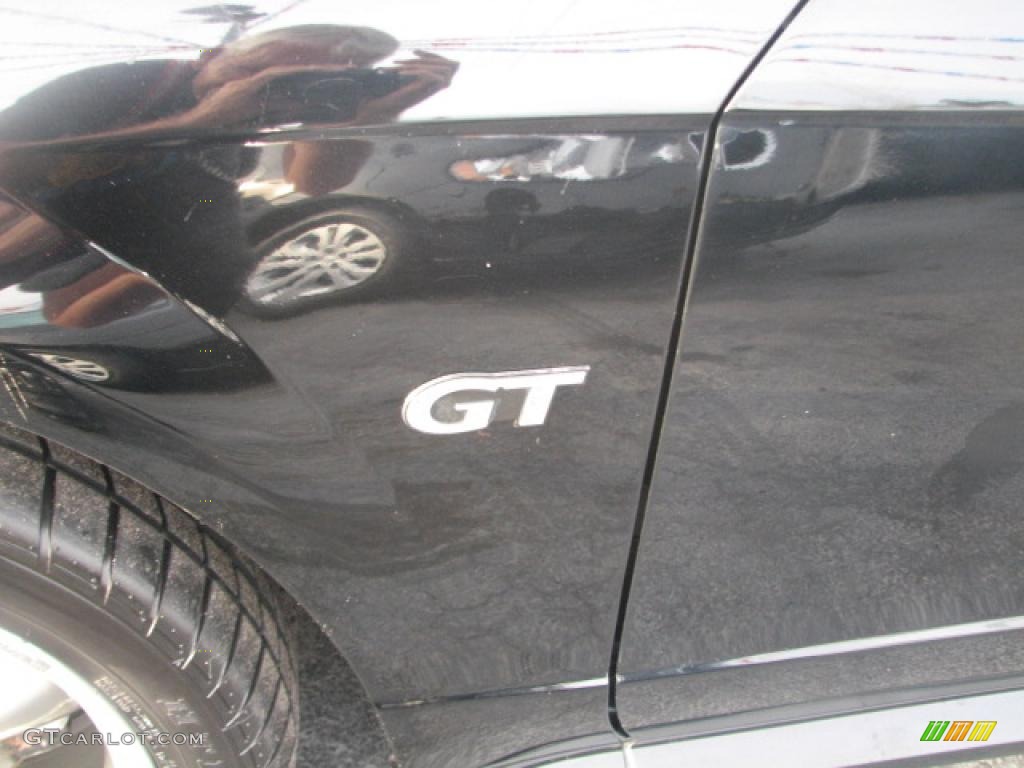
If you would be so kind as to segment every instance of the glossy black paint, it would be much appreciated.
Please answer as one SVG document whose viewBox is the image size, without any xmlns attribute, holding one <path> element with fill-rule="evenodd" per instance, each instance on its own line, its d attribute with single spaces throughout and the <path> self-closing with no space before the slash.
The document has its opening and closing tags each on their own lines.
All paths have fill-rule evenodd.
<svg viewBox="0 0 1024 768">
<path fill-rule="evenodd" d="M 629 536 L 676 296 L 706 117 L 540 120 L 263 133 L 260 119 L 210 132 L 180 119 L 196 112 L 182 69 L 149 63 L 86 70 L 44 87 L 0 116 L 2 183 L 7 199 L 4 336 L 5 418 L 113 463 L 218 526 L 249 551 L 323 624 L 362 679 L 372 700 L 383 705 L 469 696 L 463 703 L 381 710 L 407 764 L 478 764 L 550 742 L 591 734 L 610 741 L 603 684 Z M 388 233 L 397 264 L 373 284 L 272 312 L 246 299 L 246 281 L 266 246 L 300 221 L 355 213 Z M 417 435 L 402 423 L 399 407 L 408 391 L 440 374 L 564 365 L 591 365 L 588 386 L 558 394 L 545 429 L 515 429 L 508 421 L 461 437 Z M 104 93 L 141 94 L 111 117 L 92 107 L 92 123 L 53 113 L 69 94 Z M 474 699 L 475 694 L 582 679 L 597 680 L 589 691 Z M 81 361 L 108 372 L 103 380 L 81 375 Z M 505 735 L 480 741 L 485 724 Z"/>
<path fill-rule="evenodd" d="M 148 276 L 121 265 L 101 249 L 8 199 L 0 200 L 5 225 L 1 259 L 6 302 L 0 317 L 0 340 L 11 355 L 47 362 L 50 367 L 105 388 L 132 390 L 154 393 L 194 390 L 226 391 L 268 382 L 271 375 L 241 340 L 190 310 Z M 91 367 L 74 367 L 86 361 Z"/>
<path fill-rule="evenodd" d="M 666 26 L 673 67 L 646 67 L 647 34 L 598 42 L 593 71 L 546 56 L 577 54 L 556 34 L 549 50 L 518 51 L 521 75 L 500 54 L 517 39 L 439 37 L 440 60 L 417 53 L 411 66 L 380 63 L 396 41 L 373 34 L 340 69 L 294 41 L 229 77 L 213 52 L 72 69 L 0 111 L 0 410 L 5 418 L 112 464 L 216 525 L 255 556 L 323 625 L 361 677 L 408 765 L 476 765 L 541 747 L 540 756 L 613 744 L 604 683 L 627 555 L 672 330 L 700 162 L 713 112 L 789 8 L 762 2 L 724 48 Z M 627 729 L 783 705 L 817 705 L 822 692 L 849 697 L 1020 671 L 1014 636 L 694 675 L 690 665 L 840 639 L 1017 614 L 1019 401 L 1017 269 L 1023 125 L 1016 112 L 970 111 L 945 104 L 937 111 L 730 110 L 721 125 L 683 340 L 623 638 L 618 714 Z M 589 364 L 587 386 L 559 392 L 545 429 L 516 429 L 506 420 L 478 433 L 444 437 L 415 434 L 399 418 L 404 395 L 436 375 Z M 386 235 L 393 265 L 372 282 L 280 310 L 257 305 L 245 291 L 256 263 L 305 221 L 356 218 Z M 250 21 L 277 16 L 231 8 L 218 42 L 245 36 Z M 306 2 L 299 23 L 337 21 L 335 4 Z M 476 74 L 490 67 L 503 112 Z M 711 48 L 718 57 L 704 70 L 691 52 Z"/>
<path fill-rule="evenodd" d="M 0 188 L 5 194 L 0 245 L 3 417 L 104 460 L 180 503 L 245 547 L 325 627 L 361 677 L 409 765 L 475 764 L 579 736 L 591 745 L 610 742 L 605 679 L 622 576 L 672 320 L 704 133 L 722 97 L 788 9 L 788 2 L 727 2 L 711 8 L 664 3 L 638 9 L 632 24 L 605 9 L 546 5 L 544 30 L 522 8 L 463 3 L 448 14 L 415 3 L 339 6 L 332 1 L 195 8 L 169 0 L 112 11 L 108 3 L 64 9 L 4 8 L 11 54 L 0 66 Z M 591 365 L 587 387 L 559 393 L 545 429 L 516 429 L 505 419 L 483 432 L 451 437 L 418 435 L 401 424 L 401 402 L 411 389 L 441 374 L 566 365 Z M 261 259 L 307 223 L 333 218 L 368 226 L 388 245 L 388 267 L 362 285 L 280 307 L 256 302 L 248 279 Z M 700 73 L 685 88 L 665 87 L 668 71 Z M 743 30 L 731 29 L 733 5 L 745 7 Z M 562 690 L 561 684 L 583 678 L 583 690 Z"/>
<path fill-rule="evenodd" d="M 1024 540 L 1020 523 L 1022 428 L 1020 340 L 1024 334 L 1020 297 L 1024 188 L 1024 119 L 1018 112 L 869 113 L 736 112 L 726 116 L 722 131 L 768 136 L 763 163 L 737 169 L 720 162 L 713 171 L 683 338 L 638 563 L 623 648 L 619 711 L 630 728 L 759 710 L 769 719 L 771 707 L 856 697 L 1016 674 L 1021 671 L 1020 632 L 704 672 L 714 662 L 835 642 L 1024 614 L 1019 579 Z M 757 235 L 738 242 L 737 221 L 755 220 Z"/>
<path fill-rule="evenodd" d="M 379 703 L 597 677 L 604 673 L 638 479 L 674 301 L 696 153 L 683 162 L 653 163 L 615 181 L 524 183 L 514 190 L 530 200 L 517 215 L 486 202 L 503 188 L 445 179 L 451 158 L 500 153 L 554 141 L 521 125 L 501 125 L 498 136 L 402 137 L 413 172 L 405 174 L 406 189 L 431 184 L 435 209 L 422 207 L 407 215 L 426 235 L 408 250 L 410 274 L 378 286 L 376 298 L 328 302 L 282 318 L 231 310 L 220 333 L 187 308 L 220 314 L 242 275 L 208 260 L 207 245 L 231 240 L 233 253 L 245 254 L 234 202 L 195 214 L 163 245 L 194 204 L 181 180 L 198 174 L 179 149 L 103 150 L 104 158 L 156 169 L 144 194 L 98 175 L 81 191 L 20 183 L 11 191 L 28 205 L 157 279 L 173 293 L 158 300 L 196 329 L 179 343 L 204 364 L 213 356 L 260 362 L 221 369 L 191 365 L 190 380 L 179 374 L 183 351 L 164 348 L 167 334 L 149 334 L 155 305 L 103 287 L 147 278 L 113 264 L 109 281 L 78 291 L 96 322 L 70 329 L 45 319 L 74 275 L 41 292 L 37 324 L 5 328 L 5 349 L 20 359 L 9 375 L 26 390 L 25 378 L 62 378 L 35 367 L 30 354 L 38 351 L 97 361 L 116 372 L 109 381 L 91 383 L 131 421 L 159 422 L 160 432 L 138 425 L 139 439 L 149 447 L 165 432 L 188 437 L 189 453 L 127 462 L 139 477 L 229 530 L 326 625 Z M 543 432 L 497 424 L 487 432 L 455 437 L 418 436 L 400 422 L 400 403 L 407 392 L 435 375 L 462 370 L 497 370 L 568 364 L 592 365 L 591 387 L 559 395 Z M 573 717 L 538 717 L 540 729 L 515 731 L 516 742 L 474 747 L 474 761 L 579 733 Z M 32 395 L 21 405 L 30 426 L 82 449 L 108 453 L 39 420 L 87 413 L 75 401 L 39 412 Z M 679 146 L 693 128 L 624 134 L 632 142 Z M 592 696 L 585 733 L 605 728 L 603 697 Z M 413 197 L 397 184 L 380 186 L 379 208 Z M 365 137 L 359 140 L 389 156 L 398 139 Z M 111 420 L 106 407 L 88 417 L 105 433 Z M 33 159 L 49 169 L 68 160 L 40 153 Z M 40 284 L 37 274 L 18 282 L 22 293 Z M 48 269 L 75 270 L 77 255 Z M 131 446 L 131 431 L 108 436 Z"/>
</svg>

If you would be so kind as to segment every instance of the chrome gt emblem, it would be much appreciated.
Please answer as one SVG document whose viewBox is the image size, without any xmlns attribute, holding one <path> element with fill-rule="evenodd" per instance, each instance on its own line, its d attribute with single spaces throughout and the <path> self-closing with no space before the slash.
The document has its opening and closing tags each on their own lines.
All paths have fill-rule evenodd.
<svg viewBox="0 0 1024 768">
<path fill-rule="evenodd" d="M 513 421 L 515 427 L 539 426 L 544 423 L 558 387 L 581 385 L 587 377 L 589 366 L 578 366 L 491 373 L 460 373 L 441 376 L 414 389 L 404 400 L 401 417 L 410 428 L 426 434 L 445 435 L 476 431 L 488 427 L 493 421 L 507 418 Z"/>
</svg>

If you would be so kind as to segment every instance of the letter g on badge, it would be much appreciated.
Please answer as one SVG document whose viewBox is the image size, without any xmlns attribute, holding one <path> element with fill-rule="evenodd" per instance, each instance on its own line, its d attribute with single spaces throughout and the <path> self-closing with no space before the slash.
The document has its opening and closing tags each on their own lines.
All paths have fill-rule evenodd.
<svg viewBox="0 0 1024 768">
<path fill-rule="evenodd" d="M 558 387 L 580 385 L 586 380 L 590 366 L 578 366 L 490 373 L 459 373 L 442 376 L 417 387 L 405 399 L 402 409 L 402 418 L 409 427 L 424 434 L 447 435 L 476 431 L 488 427 L 494 419 L 501 391 L 524 391 L 518 414 L 514 422 L 515 427 L 539 426 L 544 423 Z M 455 418 L 439 419 L 434 407 L 444 398 L 451 403 L 450 410 Z"/>
</svg>

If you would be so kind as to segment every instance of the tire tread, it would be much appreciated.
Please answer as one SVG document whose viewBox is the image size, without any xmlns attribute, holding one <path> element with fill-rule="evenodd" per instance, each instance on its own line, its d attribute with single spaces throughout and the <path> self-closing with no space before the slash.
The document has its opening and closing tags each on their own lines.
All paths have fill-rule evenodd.
<svg viewBox="0 0 1024 768">
<path fill-rule="evenodd" d="M 5 510 L 0 515 L 0 553 L 44 573 L 97 604 L 154 645 L 181 674 L 188 675 L 202 693 L 215 701 L 223 721 L 215 725 L 234 745 L 239 765 L 255 768 L 285 768 L 294 764 L 298 727 L 298 686 L 291 646 L 269 578 L 220 535 L 180 507 L 108 467 L 44 439 L 0 423 L 0 470 L 14 490 L 4 488 Z M 35 536 L 24 530 L 28 484 L 36 476 Z M 76 498 L 82 514 L 70 507 Z"/>
</svg>

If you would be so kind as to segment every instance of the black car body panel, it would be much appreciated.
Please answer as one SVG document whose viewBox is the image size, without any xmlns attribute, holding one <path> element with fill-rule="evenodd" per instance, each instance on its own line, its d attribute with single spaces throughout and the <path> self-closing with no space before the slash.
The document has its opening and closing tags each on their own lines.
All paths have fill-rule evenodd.
<svg viewBox="0 0 1024 768">
<path fill-rule="evenodd" d="M 616 746 L 632 730 L 768 707 L 1015 673 L 1023 667 L 1003 635 L 945 641 L 951 669 L 929 662 L 937 644 L 705 674 L 704 665 L 787 649 L 1019 615 L 1019 369 L 1018 261 L 1023 123 L 1000 80 L 975 105 L 957 77 L 938 77 L 924 104 L 818 103 L 834 85 L 824 76 L 790 105 L 780 71 L 819 34 L 838 2 L 813 1 L 753 74 L 725 114 L 720 109 L 791 17 L 793 3 L 645 4 L 610 15 L 564 9 L 544 31 L 517 16 L 499 36 L 487 11 L 466 6 L 448 21 L 408 3 L 345 9 L 317 1 L 263 9 L 195 8 L 164 1 L 103 26 L 83 14 L 44 24 L 24 46 L 43 61 L 0 111 L 0 408 L 4 419 L 105 461 L 215 526 L 257 560 L 324 628 L 358 674 L 408 766 L 481 765 L 526 751 L 517 764 Z M 222 44 L 330 24 L 386 28 L 390 13 L 403 48 L 447 81 L 397 107 L 387 100 L 412 84 L 388 69 L 389 36 L 363 28 L 358 66 L 307 80 L 283 70 L 261 84 L 262 109 L 212 110 L 202 79 Z M 403 401 L 420 386 L 447 375 L 587 368 L 586 384 L 558 389 L 542 429 L 514 423 L 523 399 L 502 395 L 486 429 L 447 435 L 418 433 L 403 422 Z M 287 306 L 260 304 L 251 276 L 294 232 L 335 218 L 378 233 L 390 266 L 351 291 L 313 290 Z M 876 9 L 862 20 L 884 31 L 894 20 Z M 37 53 L 71 37 L 66 59 Z M 114 46 L 94 61 L 88 41 Z"/>
<path fill-rule="evenodd" d="M 685 322 L 626 622 L 617 703 L 629 730 L 678 721 L 706 721 L 743 712 L 747 723 L 779 717 L 779 706 L 817 710 L 909 698 L 943 685 L 1002 687 L 1022 669 L 1020 566 L 1024 535 L 1020 522 L 1021 402 L 1021 243 L 1024 238 L 1024 115 L 1019 110 L 1020 47 L 992 13 L 971 14 L 977 34 L 954 28 L 952 18 L 919 19 L 904 33 L 902 10 L 877 8 L 836 32 L 834 3 L 811 4 L 786 31 L 725 112 L 719 134 L 760 136 L 761 155 L 739 167 L 721 154 L 711 174 Z M 743 220 L 757 220 L 757 237 L 736 239 Z M 1012 61 L 997 74 L 987 62 Z"/>
<path fill-rule="evenodd" d="M 415 245 L 408 252 L 433 263 L 407 263 L 413 276 L 396 276 L 373 301 L 334 301 L 281 318 L 221 309 L 245 274 L 211 258 L 220 242 L 246 244 L 233 210 L 199 209 L 188 216 L 194 179 L 202 170 L 179 150 L 133 149 L 130 160 L 104 147 L 109 162 L 158 169 L 143 193 L 100 176 L 74 190 L 19 187 L 12 194 L 163 285 L 198 327 L 240 340 L 235 355 L 255 354 L 267 372 L 258 377 L 243 368 L 228 387 L 204 381 L 190 391 L 156 379 L 134 388 L 94 381 L 106 396 L 193 439 L 196 452 L 214 457 L 271 499 L 281 533 L 252 528 L 251 547 L 272 551 L 291 541 L 288 560 L 306 569 L 312 561 L 333 574 L 306 601 L 316 614 L 318 602 L 340 619 L 336 637 L 342 645 L 399 616 L 410 638 L 397 649 L 372 642 L 367 659 L 349 650 L 379 701 L 392 702 L 600 676 L 605 664 L 623 562 L 593 558 L 592 553 L 625 548 L 660 379 L 696 175 L 696 153 L 687 138 L 701 123 L 689 127 L 611 136 L 650 154 L 662 147 L 691 147 L 674 162 L 656 161 L 616 179 L 571 184 L 557 179 L 523 182 L 513 189 L 530 200 L 513 214 L 488 211 L 487 193 L 500 195 L 506 188 L 480 189 L 447 176 L 454 158 L 507 154 L 564 140 L 530 132 L 513 141 L 505 137 L 530 125 L 502 124 L 498 136 L 407 137 L 405 185 L 430 186 L 442 210 L 416 210 L 421 226 L 453 246 L 443 251 L 452 261 L 428 259 L 439 246 Z M 531 369 L 545 365 L 591 365 L 590 387 L 560 391 L 543 434 L 499 421 L 484 434 L 445 438 L 414 433 L 400 419 L 401 400 L 416 386 L 447 372 Z M 60 293 L 83 286 L 74 302 L 98 302 L 93 271 L 41 294 L 35 314 L 56 318 L 44 331 L 24 321 L 8 331 L 11 353 L 94 357 L 95 346 L 130 358 L 138 339 L 110 339 L 106 316 L 69 329 Z M 123 305 L 138 328 L 150 321 L 151 301 Z M 467 635 L 459 607 L 476 604 L 470 623 L 481 631 Z M 195 337 L 198 358 L 218 352 L 206 336 Z M 39 153 L 32 159 L 50 170 L 67 160 Z M 140 351 L 156 361 L 170 354 L 152 344 Z M 405 196 L 396 185 L 382 185 L 382 199 Z M 115 282 L 126 270 L 104 261 Z M 394 141 L 382 138 L 380 152 L 389 153 Z M 597 582 L 607 596 L 595 606 Z M 514 619 L 533 614 L 537 626 Z M 198 317 L 225 317 L 207 326 Z M 397 641 L 398 626 L 385 633 Z"/>
<path fill-rule="evenodd" d="M 7 418 L 109 462 L 217 526 L 251 553 L 326 628 L 384 713 L 402 756 L 426 764 L 478 764 L 548 742 L 590 734 L 615 743 L 607 722 L 606 675 L 622 580 L 671 329 L 706 131 L 721 100 L 790 7 L 778 1 L 753 14 L 741 35 L 711 32 L 714 63 L 697 86 L 678 93 L 649 78 L 660 62 L 699 71 L 710 34 L 682 10 L 660 10 L 664 31 L 652 36 L 618 20 L 571 19 L 536 40 L 457 37 L 479 12 L 466 10 L 460 25 L 431 21 L 437 43 L 416 43 L 461 61 L 449 88 L 410 109 L 364 115 L 352 88 L 383 88 L 382 104 L 403 81 L 382 85 L 370 62 L 338 84 L 288 82 L 265 92 L 259 113 L 222 111 L 210 121 L 199 80 L 222 76 L 208 48 L 180 50 L 156 37 L 224 40 L 261 32 L 260 23 L 306 36 L 312 24 L 364 23 L 379 9 L 344 15 L 326 2 L 256 16 L 154 5 L 140 27 L 97 26 L 78 13 L 81 47 L 69 44 L 69 62 L 44 58 L 31 88 L 0 115 L 10 254 L 3 342 Z M 269 241 L 309 217 L 353 214 L 385 230 L 400 263 L 367 292 L 324 296 L 275 312 L 247 299 L 247 279 Z M 510 410 L 485 431 L 455 436 L 418 435 L 401 421 L 401 401 L 415 387 L 444 374 L 589 365 L 588 386 L 558 391 L 545 430 L 514 428 Z M 91 68 L 84 48 L 110 39 L 142 57 L 113 53 Z M 36 51 L 65 34 L 73 19 L 35 31 Z M 173 345 L 157 319 L 172 315 L 190 329 Z M 601 76 L 624 85 L 617 97 L 589 80 Z M 361 46 L 387 45 L 378 32 L 357 32 Z M 478 739 L 493 722 L 505 736 Z M 563 94 L 555 108 L 546 88 Z"/>
</svg>

